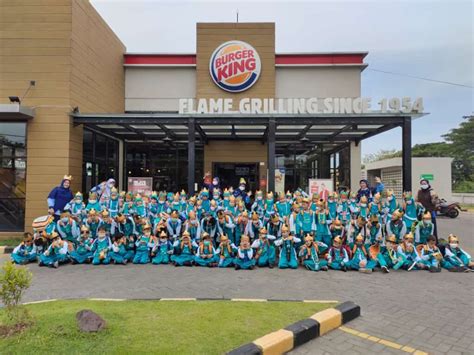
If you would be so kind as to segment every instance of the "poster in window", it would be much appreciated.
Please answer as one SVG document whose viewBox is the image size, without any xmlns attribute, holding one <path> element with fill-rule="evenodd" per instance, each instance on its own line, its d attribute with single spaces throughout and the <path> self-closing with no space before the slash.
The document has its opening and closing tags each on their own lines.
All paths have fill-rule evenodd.
<svg viewBox="0 0 474 355">
<path fill-rule="evenodd" d="M 153 178 L 149 177 L 129 177 L 128 180 L 128 191 L 132 192 L 134 194 L 148 195 L 152 193 L 152 188 Z"/>
<path fill-rule="evenodd" d="M 309 184 L 308 182 L 309 190 L 309 194 L 311 195 L 315 193 L 317 193 L 321 199 L 327 200 L 328 194 L 333 191 L 334 188 L 332 179 L 309 179 Z"/>
</svg>

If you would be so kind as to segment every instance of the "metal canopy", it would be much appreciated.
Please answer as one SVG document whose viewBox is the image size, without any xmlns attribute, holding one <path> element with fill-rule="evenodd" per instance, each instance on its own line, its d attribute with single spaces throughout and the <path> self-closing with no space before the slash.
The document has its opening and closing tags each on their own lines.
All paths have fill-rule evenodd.
<svg viewBox="0 0 474 355">
<path fill-rule="evenodd" d="M 258 140 L 267 145 L 268 163 L 268 191 L 274 191 L 275 183 L 275 154 L 304 154 L 318 152 L 321 165 L 320 171 L 328 171 L 329 156 L 349 146 L 350 142 L 358 143 L 362 140 L 397 127 L 402 127 L 403 165 L 403 185 L 405 191 L 411 190 L 411 120 L 425 114 L 397 114 L 393 113 L 347 114 L 342 115 L 328 114 L 270 115 L 212 114 L 213 115 L 198 114 L 194 115 L 171 113 L 81 114 L 73 113 L 72 117 L 76 126 L 82 124 L 91 129 L 118 138 L 129 144 L 153 144 L 166 146 L 173 145 L 177 150 L 179 145 L 187 145 L 188 153 L 188 191 L 194 191 L 195 149 L 206 144 L 211 140 Z"/>
<path fill-rule="evenodd" d="M 209 114 L 145 113 L 125 113 L 123 114 L 71 114 L 76 125 L 83 124 L 87 127 L 113 136 L 126 142 L 161 143 L 165 138 L 169 138 L 175 142 L 185 144 L 189 142 L 188 126 L 190 121 L 194 121 L 194 134 L 197 145 L 207 144 L 209 140 L 261 140 L 263 144 L 268 141 L 268 128 L 271 121 L 275 121 L 275 145 L 277 150 L 287 149 L 291 146 L 299 152 L 306 151 L 316 144 L 325 145 L 325 151 L 336 151 L 343 148 L 351 141 L 358 143 L 362 140 L 404 124 L 405 119 L 412 119 L 423 115 L 387 114 L 375 113 L 359 115 L 355 114 L 336 115 L 332 114 L 269 115 Z"/>
</svg>

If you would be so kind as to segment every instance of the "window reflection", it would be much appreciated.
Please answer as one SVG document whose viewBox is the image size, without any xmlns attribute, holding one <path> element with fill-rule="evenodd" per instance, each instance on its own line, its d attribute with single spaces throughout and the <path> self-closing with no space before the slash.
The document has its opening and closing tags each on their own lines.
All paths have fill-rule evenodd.
<svg viewBox="0 0 474 355">
<path fill-rule="evenodd" d="M 24 228 L 25 204 L 26 182 L 26 123 L 0 123 L 0 231 L 22 231 Z"/>
</svg>

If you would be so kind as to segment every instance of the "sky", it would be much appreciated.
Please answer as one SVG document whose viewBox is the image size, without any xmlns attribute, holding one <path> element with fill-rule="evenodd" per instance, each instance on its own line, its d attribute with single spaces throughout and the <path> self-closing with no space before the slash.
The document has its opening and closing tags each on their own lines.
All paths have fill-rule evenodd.
<svg viewBox="0 0 474 355">
<path fill-rule="evenodd" d="M 464 116 L 473 114 L 474 88 L 474 24 L 473 2 L 460 0 L 428 1 L 415 0 L 409 1 L 359 1 L 353 0 L 337 1 L 220 1 L 92 0 L 92 4 L 126 46 L 129 53 L 196 53 L 196 22 L 235 22 L 237 10 L 240 22 L 276 22 L 276 52 L 310 52 L 369 51 L 365 61 L 369 67 L 362 72 L 362 97 L 372 97 L 375 104 L 381 97 L 423 97 L 425 110 L 429 115 L 414 121 L 412 140 L 413 144 L 443 141 L 441 136 L 460 124 Z M 397 128 L 362 141 L 362 155 L 370 154 L 385 149 L 401 149 L 401 129 Z M 407 77 L 414 76 L 457 84 L 452 85 Z M 376 70 L 389 71 L 397 75 L 384 73 Z"/>
</svg>

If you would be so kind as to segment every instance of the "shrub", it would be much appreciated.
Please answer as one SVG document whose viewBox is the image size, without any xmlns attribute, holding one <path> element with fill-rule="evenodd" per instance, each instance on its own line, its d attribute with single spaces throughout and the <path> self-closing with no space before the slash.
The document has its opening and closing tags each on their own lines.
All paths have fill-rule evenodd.
<svg viewBox="0 0 474 355">
<path fill-rule="evenodd" d="M 19 306 L 23 293 L 29 288 L 32 278 L 31 272 L 26 267 L 17 267 L 12 262 L 8 261 L 4 263 L 1 269 L 0 278 L 0 298 L 6 308 L 6 312 L 8 319 L 16 324 L 19 323 L 30 323 L 30 316 L 26 310 Z"/>
</svg>

